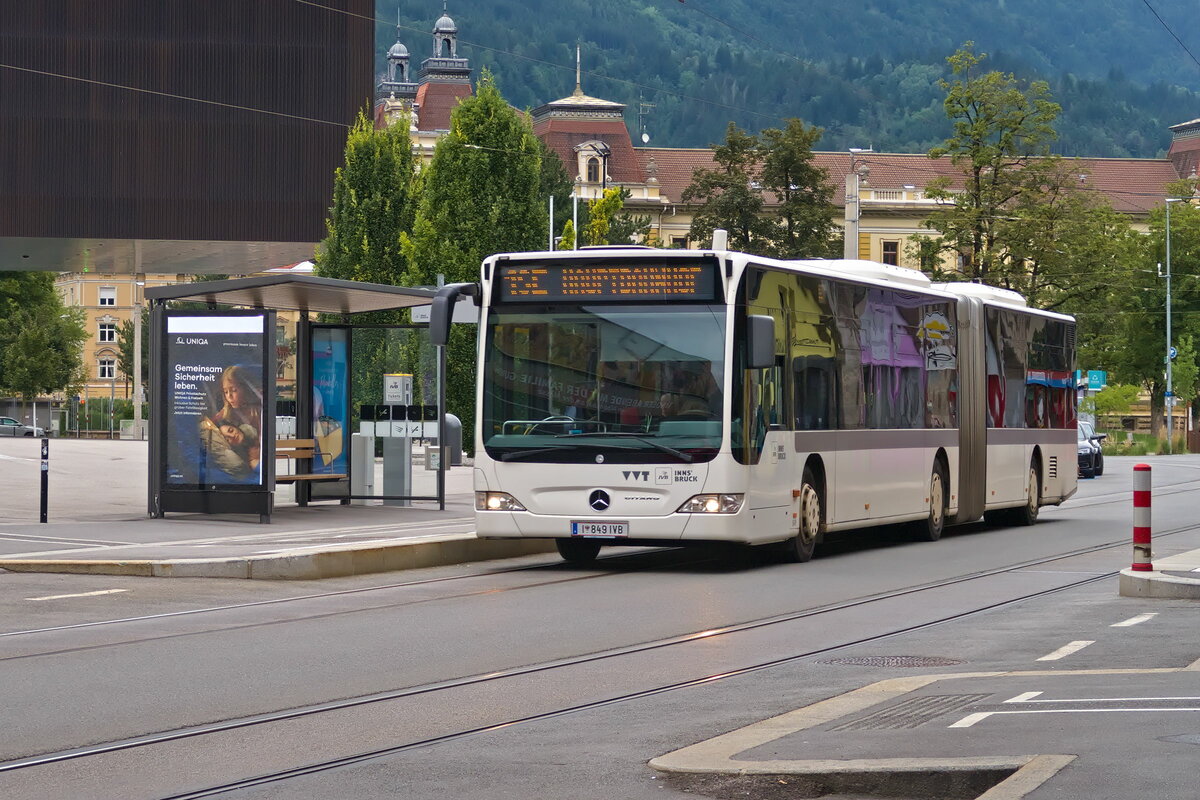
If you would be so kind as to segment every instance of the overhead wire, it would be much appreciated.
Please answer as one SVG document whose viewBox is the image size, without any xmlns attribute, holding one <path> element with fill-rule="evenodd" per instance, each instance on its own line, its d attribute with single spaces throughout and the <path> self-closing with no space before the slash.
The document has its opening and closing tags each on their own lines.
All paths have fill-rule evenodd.
<svg viewBox="0 0 1200 800">
<path fill-rule="evenodd" d="M 778 121 L 785 121 L 786 117 L 732 105 L 693 95 L 677 92 L 671 90 L 587 70 L 581 70 L 581 74 L 593 78 L 609 81 L 642 90 L 670 96 L 727 110 Z M 459 37 L 458 43 L 483 51 L 575 73 L 575 67 L 485 45 Z M 378 25 L 386 25 L 427 35 L 427 30 L 345 10 L 331 7 L 313 0 L 293 0 L 293 2 L 326 10 L 331 12 L 374 22 Z"/>
</svg>

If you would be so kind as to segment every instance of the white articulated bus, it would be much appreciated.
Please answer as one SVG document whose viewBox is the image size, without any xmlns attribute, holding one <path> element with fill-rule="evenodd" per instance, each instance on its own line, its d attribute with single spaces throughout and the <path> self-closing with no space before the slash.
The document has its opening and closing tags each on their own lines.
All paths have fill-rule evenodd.
<svg viewBox="0 0 1200 800">
<path fill-rule="evenodd" d="M 480 283 L 445 286 L 434 303 L 430 330 L 435 343 L 445 343 L 455 300 L 473 294 L 480 309 L 474 484 L 478 536 L 553 538 L 567 561 L 593 560 L 602 545 L 670 545 L 719 541 L 771 546 L 786 560 L 807 561 L 826 532 L 908 522 L 919 539 L 937 540 L 945 525 L 976 521 L 986 513 L 1032 525 L 1041 505 L 1059 505 L 1077 486 L 1073 319 L 1028 308 L 1017 293 L 976 284 L 933 284 L 922 272 L 865 261 L 779 261 L 724 250 L 692 251 L 623 247 L 495 255 L 483 262 Z"/>
</svg>

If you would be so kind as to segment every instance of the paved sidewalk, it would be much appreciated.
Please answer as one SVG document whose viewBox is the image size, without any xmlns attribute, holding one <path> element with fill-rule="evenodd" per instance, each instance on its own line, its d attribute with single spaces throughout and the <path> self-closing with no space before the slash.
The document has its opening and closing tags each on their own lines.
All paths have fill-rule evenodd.
<svg viewBox="0 0 1200 800">
<path fill-rule="evenodd" d="M 278 492 L 271 524 L 263 525 L 252 515 L 169 514 L 165 519 L 149 519 L 146 508 L 148 446 L 145 442 L 51 439 L 47 524 L 40 524 L 40 453 L 38 439 L 0 439 L 0 549 L 0 568 L 12 571 L 67 572 L 156 576 L 310 579 L 440 565 L 553 551 L 553 543 L 543 540 L 485 541 L 475 537 L 471 466 L 453 467 L 447 474 L 446 509 L 440 511 L 436 502 L 416 502 L 406 507 L 377 504 L 344 506 L 327 500 L 300 507 L 293 502 L 290 487 Z M 414 493 L 436 494 L 435 473 L 414 474 Z"/>
</svg>

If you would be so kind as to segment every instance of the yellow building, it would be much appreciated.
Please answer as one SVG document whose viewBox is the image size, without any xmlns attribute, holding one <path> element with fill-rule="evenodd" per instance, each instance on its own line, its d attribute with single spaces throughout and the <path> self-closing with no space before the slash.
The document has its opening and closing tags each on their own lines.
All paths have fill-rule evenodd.
<svg viewBox="0 0 1200 800">
<path fill-rule="evenodd" d="M 150 274 L 140 275 L 85 273 L 60 273 L 55 280 L 56 289 L 65 307 L 83 309 L 88 340 L 83 347 L 82 357 L 86 380 L 79 397 L 112 397 L 118 399 L 132 399 L 133 376 L 123 374 L 119 367 L 119 349 L 118 334 L 124 322 L 133 320 L 135 311 L 142 303 L 144 288 L 180 283 L 190 279 L 188 275 L 166 274 Z M 150 353 L 146 352 L 142 356 L 147 359 Z"/>
</svg>

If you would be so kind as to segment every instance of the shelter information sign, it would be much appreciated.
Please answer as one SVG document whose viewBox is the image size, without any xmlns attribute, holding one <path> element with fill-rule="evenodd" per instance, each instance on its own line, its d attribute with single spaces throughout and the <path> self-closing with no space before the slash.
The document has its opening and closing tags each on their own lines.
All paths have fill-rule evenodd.
<svg viewBox="0 0 1200 800">
<path fill-rule="evenodd" d="M 174 487 L 262 486 L 263 476 L 260 462 L 264 402 L 263 379 L 266 356 L 264 314 L 244 314 L 168 315 L 166 325 L 165 485 Z"/>
</svg>

